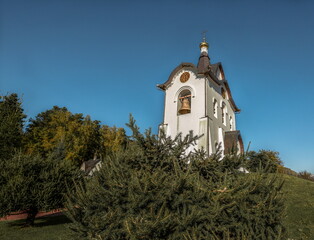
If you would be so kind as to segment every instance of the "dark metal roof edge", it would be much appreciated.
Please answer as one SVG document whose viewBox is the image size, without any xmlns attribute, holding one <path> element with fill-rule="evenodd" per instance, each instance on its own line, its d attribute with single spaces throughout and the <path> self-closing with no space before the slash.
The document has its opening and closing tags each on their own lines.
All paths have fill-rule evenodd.
<svg viewBox="0 0 314 240">
<path fill-rule="evenodd" d="M 238 113 L 241 111 L 237 106 L 235 103 L 234 99 L 233 99 L 229 85 L 227 80 L 225 79 L 224 78 L 223 82 L 225 86 L 229 96 L 229 100 L 234 109 L 235 112 Z"/>
<path fill-rule="evenodd" d="M 231 131 L 225 131 L 225 134 L 231 134 L 236 133 L 240 134 L 240 130 L 233 130 Z"/>
<path fill-rule="evenodd" d="M 220 67 L 224 78 L 223 80 L 219 80 L 211 68 L 206 72 L 202 73 L 198 73 L 198 68 L 192 63 L 186 62 L 182 62 L 173 70 L 169 76 L 167 81 L 162 84 L 157 84 L 157 88 L 161 90 L 165 91 L 172 81 L 173 78 L 176 73 L 183 68 L 188 67 L 190 67 L 194 69 L 198 76 L 200 75 L 204 75 L 204 76 L 208 75 L 216 84 L 221 85 L 225 84 L 224 85 L 227 91 L 229 96 L 229 100 L 233 109 L 235 113 L 239 113 L 241 111 L 237 106 L 232 96 L 230 88 L 228 82 L 225 78 L 223 67 L 221 62 L 217 62 L 217 63 L 210 65 Z"/>
<path fill-rule="evenodd" d="M 211 78 L 211 79 L 215 80 L 213 81 L 219 85 L 222 85 L 222 81 L 217 78 L 214 73 L 210 70 L 211 71 L 209 71 L 205 74 L 208 74 Z"/>
<path fill-rule="evenodd" d="M 173 70 L 169 76 L 167 81 L 162 84 L 157 84 L 157 87 L 162 90 L 165 90 L 170 83 L 171 83 L 174 76 L 177 72 L 183 68 L 187 67 L 191 67 L 192 68 L 197 72 L 197 68 L 196 67 L 193 63 L 183 62 L 181 63 Z"/>
</svg>

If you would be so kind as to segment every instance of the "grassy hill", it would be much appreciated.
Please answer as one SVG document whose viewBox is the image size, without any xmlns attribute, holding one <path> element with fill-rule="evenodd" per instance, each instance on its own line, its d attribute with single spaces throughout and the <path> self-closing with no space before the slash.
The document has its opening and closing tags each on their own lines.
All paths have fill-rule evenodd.
<svg viewBox="0 0 314 240">
<path fill-rule="evenodd" d="M 314 182 L 287 175 L 284 175 L 285 183 L 284 188 L 287 210 L 287 216 L 285 220 L 285 224 L 287 228 L 289 238 L 294 239 L 309 239 L 314 240 Z"/>
<path fill-rule="evenodd" d="M 314 182 L 309 181 L 294 177 L 293 176 L 283 175 L 285 182 L 284 189 L 287 211 L 287 215 L 285 219 L 285 224 L 287 228 L 289 239 L 298 240 L 303 240 L 307 239 L 314 240 Z M 64 216 L 60 216 L 56 217 L 52 217 L 37 219 L 35 222 L 36 226 L 32 228 L 21 228 L 22 224 L 22 221 L 12 221 L 0 222 L 0 235 L 2 240 L 43 240 L 41 239 L 50 240 L 65 240 L 72 239 L 70 230 L 66 226 L 71 222 Z"/>
</svg>

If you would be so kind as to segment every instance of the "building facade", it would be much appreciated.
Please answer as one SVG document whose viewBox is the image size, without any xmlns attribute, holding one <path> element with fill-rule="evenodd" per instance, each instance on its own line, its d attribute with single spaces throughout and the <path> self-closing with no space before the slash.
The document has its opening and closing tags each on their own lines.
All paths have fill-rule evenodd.
<svg viewBox="0 0 314 240">
<path fill-rule="evenodd" d="M 165 93 L 164 106 L 164 115 L 163 122 L 160 126 L 165 132 L 167 136 L 171 136 L 173 138 L 180 133 L 184 136 L 190 134 L 201 136 L 194 147 L 196 149 L 204 149 L 209 155 L 216 152 L 219 146 L 223 154 L 236 150 L 243 153 L 243 144 L 240 131 L 236 130 L 236 113 L 240 112 L 232 97 L 228 82 L 225 77 L 224 71 L 221 63 L 211 64 L 208 54 L 208 43 L 204 40 L 200 45 L 200 55 L 197 67 L 192 63 L 182 63 L 174 69 L 165 83 L 156 86 Z"/>
</svg>

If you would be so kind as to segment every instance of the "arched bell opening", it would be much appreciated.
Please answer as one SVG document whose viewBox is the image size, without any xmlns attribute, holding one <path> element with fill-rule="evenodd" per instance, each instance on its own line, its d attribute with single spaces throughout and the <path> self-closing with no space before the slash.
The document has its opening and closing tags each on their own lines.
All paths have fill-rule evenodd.
<svg viewBox="0 0 314 240">
<path fill-rule="evenodd" d="M 181 91 L 178 97 L 178 108 L 177 106 L 178 112 L 177 110 L 178 115 L 180 115 L 187 114 L 191 112 L 191 91 L 186 89 L 182 91 Z"/>
</svg>

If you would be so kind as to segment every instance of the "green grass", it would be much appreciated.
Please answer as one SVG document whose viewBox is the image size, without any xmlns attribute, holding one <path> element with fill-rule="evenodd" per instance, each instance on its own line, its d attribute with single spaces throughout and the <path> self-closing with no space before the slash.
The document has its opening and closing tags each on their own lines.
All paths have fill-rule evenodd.
<svg viewBox="0 0 314 240">
<path fill-rule="evenodd" d="M 48 217 L 40 218 L 35 220 L 35 226 L 31 227 L 23 228 L 24 221 L 22 220 L 10 221 L 0 222 L 0 239 L 3 240 L 64 240 L 73 239 L 71 236 L 71 231 L 66 227 L 70 222 L 66 216 L 56 216 L 52 217 Z"/>
<path fill-rule="evenodd" d="M 307 239 L 314 240 L 314 182 L 287 175 L 284 175 L 285 182 L 284 189 L 285 196 L 287 209 L 287 216 L 285 220 L 285 224 L 287 229 L 289 238 L 292 239 Z"/>
<path fill-rule="evenodd" d="M 289 239 L 298 240 L 314 240 L 314 182 L 309 181 L 298 178 L 292 176 L 284 175 L 285 183 L 283 190 L 284 190 L 287 209 L 287 217 L 284 219 L 288 234 Z M 67 227 L 70 222 L 66 216 L 57 216 L 55 217 L 49 217 L 36 219 L 35 223 L 35 227 L 25 228 L 22 227 L 24 222 L 21 220 L 0 222 L 0 240 L 62 240 L 75 239 L 71 236 L 71 232 Z"/>
</svg>

